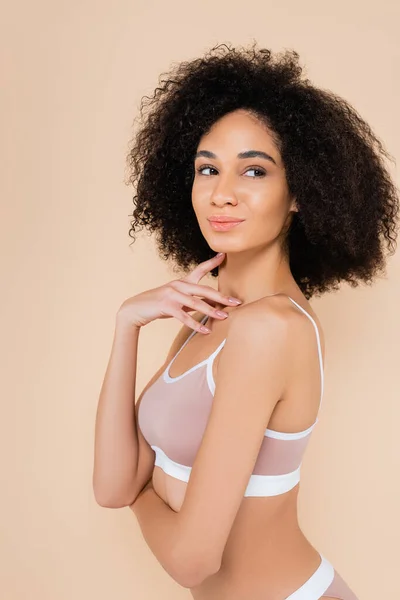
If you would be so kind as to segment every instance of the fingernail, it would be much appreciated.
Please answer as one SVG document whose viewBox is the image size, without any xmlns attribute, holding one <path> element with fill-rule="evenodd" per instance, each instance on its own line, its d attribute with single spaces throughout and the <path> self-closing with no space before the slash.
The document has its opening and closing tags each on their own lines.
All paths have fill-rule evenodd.
<svg viewBox="0 0 400 600">
<path fill-rule="evenodd" d="M 229 302 L 239 304 L 237 303 L 241 304 L 243 302 L 241 301 L 240 300 L 233 297 L 228 297 Z"/>
<path fill-rule="evenodd" d="M 202 327 L 201 325 L 200 330 L 205 333 L 209 333 L 211 332 L 207 327 L 203 326 Z"/>
<path fill-rule="evenodd" d="M 219 252 L 216 256 L 216 257 L 220 257 L 225 254 L 224 253 L 224 252 Z"/>
</svg>

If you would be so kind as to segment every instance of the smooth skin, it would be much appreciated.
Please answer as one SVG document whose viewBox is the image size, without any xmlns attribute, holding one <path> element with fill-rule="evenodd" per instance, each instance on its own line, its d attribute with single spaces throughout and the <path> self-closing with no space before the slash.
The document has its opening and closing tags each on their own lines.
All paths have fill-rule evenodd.
<svg viewBox="0 0 400 600">
<path fill-rule="evenodd" d="M 209 332 L 208 328 L 203 328 L 199 322 L 201 317 L 188 315 L 189 310 L 199 310 L 217 319 L 226 318 L 226 314 L 216 310 L 215 304 L 235 306 L 241 303 L 239 299 L 227 297 L 210 286 L 198 284 L 204 275 L 221 263 L 224 258 L 222 254 L 199 264 L 185 277 L 145 291 L 125 300 L 117 311 L 113 343 L 110 356 L 100 393 L 96 415 L 93 481 L 93 489 L 96 501 L 101 507 L 118 508 L 131 505 L 152 475 L 154 460 L 154 453 L 143 437 L 137 425 L 137 412 L 144 393 L 160 374 L 167 363 L 161 366 L 145 387 L 135 405 L 132 400 L 135 396 L 138 341 L 141 328 L 158 318 L 176 318 L 184 323 L 173 343 L 166 359 L 168 363 L 183 342 L 182 337 L 187 335 L 188 327 L 204 334 Z"/>
<path fill-rule="evenodd" d="M 298 524 L 297 503 L 299 484 L 287 493 L 271 497 L 244 497 L 244 492 L 253 468 L 266 426 L 284 432 L 292 432 L 306 429 L 314 422 L 318 411 L 321 385 L 315 332 L 311 322 L 285 296 L 290 296 L 312 315 L 318 326 L 324 355 L 324 336 L 317 317 L 292 276 L 288 259 L 282 251 L 282 237 L 298 207 L 289 193 L 281 157 L 268 128 L 247 111 L 238 110 L 221 118 L 200 141 L 195 160 L 195 175 L 192 191 L 192 204 L 203 236 L 214 252 L 225 252 L 225 258 L 219 268 L 218 291 L 225 296 L 239 297 L 243 303 L 236 307 L 222 306 L 229 316 L 223 320 L 210 317 L 207 324 L 212 332 L 204 336 L 196 334 L 173 364 L 169 375 L 176 377 L 208 356 L 223 339 L 228 338 L 212 367 L 217 386 L 209 421 L 187 485 L 166 475 L 158 467 L 154 467 L 152 482 L 155 492 L 176 512 L 172 572 L 177 573 L 177 581 L 190 589 L 195 600 L 235 600 L 286 597 L 300 586 L 314 573 L 320 562 L 319 553 L 305 537 Z M 213 231 L 207 217 L 224 214 L 245 220 L 240 225 L 224 232 Z M 146 493 L 150 485 L 139 495 L 131 507 L 150 534 L 151 524 L 145 522 Z M 240 157 L 248 151 L 262 151 L 265 155 Z M 335 600 L 325 595 L 323 600 Z"/>
</svg>

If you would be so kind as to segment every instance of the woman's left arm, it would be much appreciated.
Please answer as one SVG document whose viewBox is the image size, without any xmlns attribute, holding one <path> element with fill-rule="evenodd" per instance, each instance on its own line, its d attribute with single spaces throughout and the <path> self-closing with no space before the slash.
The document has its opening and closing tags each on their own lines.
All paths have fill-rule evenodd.
<svg viewBox="0 0 400 600">
<path fill-rule="evenodd" d="M 182 506 L 177 514 L 147 485 L 131 508 L 136 515 L 146 541 L 165 570 L 183 587 L 193 588 L 218 571 L 222 565 L 222 557 L 264 439 L 265 431 L 275 407 L 287 388 L 288 370 L 298 330 L 293 324 L 293 319 L 298 317 L 298 313 L 291 313 L 274 304 L 268 307 L 251 304 L 232 314 L 225 346 L 219 361 L 214 398 L 202 440 L 193 463 Z"/>
</svg>

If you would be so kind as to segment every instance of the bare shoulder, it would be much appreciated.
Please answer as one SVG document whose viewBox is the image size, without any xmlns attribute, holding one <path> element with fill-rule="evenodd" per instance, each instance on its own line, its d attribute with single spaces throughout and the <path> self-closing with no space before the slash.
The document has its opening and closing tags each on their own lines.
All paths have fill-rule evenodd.
<svg viewBox="0 0 400 600">
<path fill-rule="evenodd" d="M 320 335 L 321 343 L 323 338 L 322 331 L 319 321 L 315 314 L 311 314 L 310 308 L 301 307 L 307 312 L 309 316 L 305 315 L 285 294 L 278 294 L 273 296 L 265 297 L 236 308 L 230 315 L 229 329 L 239 330 L 243 328 L 247 332 L 266 336 L 273 329 L 283 335 L 288 342 L 288 348 L 293 352 L 293 356 L 299 356 L 300 347 L 304 356 L 305 343 L 308 348 L 313 349 L 315 344 L 315 328 L 312 321 L 309 317 L 313 319 Z"/>
<path fill-rule="evenodd" d="M 288 324 L 291 338 L 292 360 L 294 365 L 296 360 L 299 366 L 305 366 L 309 360 L 313 361 L 315 356 L 316 337 L 318 338 L 321 348 L 321 353 L 324 365 L 325 363 L 325 338 L 322 326 L 318 317 L 306 300 L 295 300 L 296 306 L 289 297 L 283 294 L 277 296 L 261 299 L 261 302 L 265 300 L 270 311 L 281 313 L 281 318 L 285 319 Z"/>
<path fill-rule="evenodd" d="M 273 296 L 260 298 L 260 299 L 238 307 L 230 315 L 232 322 L 251 324 L 272 323 L 291 324 L 297 322 L 303 322 L 302 314 L 285 295 L 280 294 Z"/>
<path fill-rule="evenodd" d="M 269 343 L 279 344 L 281 350 L 290 346 L 290 339 L 292 328 L 291 323 L 292 319 L 296 317 L 285 299 L 273 297 L 270 302 L 266 297 L 243 305 L 230 312 L 227 335 L 227 340 L 236 345 L 236 349 L 239 354 L 243 352 L 245 347 L 257 348 L 266 350 Z"/>
</svg>

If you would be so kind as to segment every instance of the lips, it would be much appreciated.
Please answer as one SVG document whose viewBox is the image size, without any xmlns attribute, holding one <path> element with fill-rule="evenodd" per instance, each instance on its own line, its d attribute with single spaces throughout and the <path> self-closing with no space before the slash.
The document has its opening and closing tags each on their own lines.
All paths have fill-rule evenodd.
<svg viewBox="0 0 400 600">
<path fill-rule="evenodd" d="M 244 221 L 242 220 L 244 219 L 233 218 L 235 217 L 221 216 L 213 216 L 208 219 L 212 224 L 212 222 L 221 223 L 236 223 Z"/>
<path fill-rule="evenodd" d="M 215 231 L 223 232 L 224 231 L 228 231 L 238 226 L 243 222 L 239 220 L 222 221 L 210 220 L 210 227 Z"/>
</svg>

